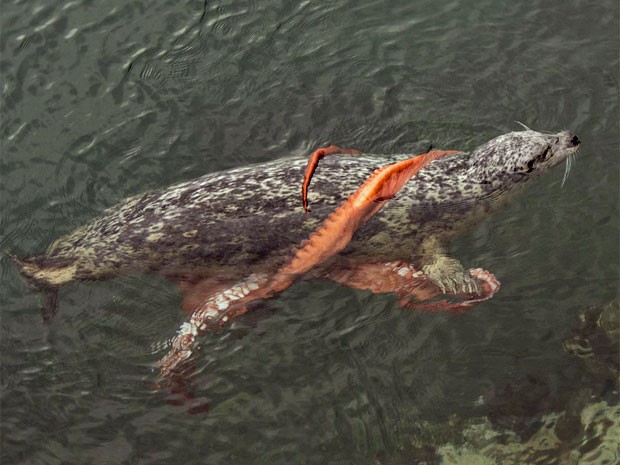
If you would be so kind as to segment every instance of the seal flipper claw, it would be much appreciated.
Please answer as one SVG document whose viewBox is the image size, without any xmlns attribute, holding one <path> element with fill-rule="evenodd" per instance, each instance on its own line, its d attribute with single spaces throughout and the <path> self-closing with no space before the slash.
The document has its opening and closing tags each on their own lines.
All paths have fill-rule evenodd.
<svg viewBox="0 0 620 465">
<path fill-rule="evenodd" d="M 495 276 L 490 272 L 479 268 L 468 270 L 468 273 L 480 283 L 480 290 L 478 294 L 459 294 L 444 294 L 459 298 L 462 300 L 445 299 L 422 301 L 411 299 L 411 295 L 404 295 L 399 292 L 399 302 L 402 307 L 416 310 L 429 311 L 431 312 L 446 311 L 459 314 L 466 312 L 467 310 L 481 302 L 491 299 L 497 293 L 500 288 L 500 283 Z"/>
<path fill-rule="evenodd" d="M 481 283 L 465 269 L 458 260 L 448 257 L 440 255 L 431 264 L 423 266 L 422 270 L 429 280 L 430 280 L 445 294 L 456 294 L 463 291 L 468 294 L 477 295 L 481 292 Z"/>
</svg>

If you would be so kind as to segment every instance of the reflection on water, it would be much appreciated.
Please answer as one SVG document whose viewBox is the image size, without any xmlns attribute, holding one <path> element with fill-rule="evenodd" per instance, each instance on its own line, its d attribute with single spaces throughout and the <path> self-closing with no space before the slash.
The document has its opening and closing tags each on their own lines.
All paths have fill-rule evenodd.
<svg viewBox="0 0 620 465">
<path fill-rule="evenodd" d="M 372 295 L 320 282 L 301 282 L 233 328 L 204 338 L 192 387 L 196 403 L 209 403 L 209 414 L 191 415 L 152 389 L 154 343 L 167 340 L 182 319 L 175 289 L 150 276 L 76 285 L 62 291 L 60 315 L 49 325 L 40 324 L 38 297 L 28 291 L 7 259 L 0 261 L 2 308 L 1 331 L 1 454 L 5 463 L 484 463 L 617 463 L 618 391 L 613 339 L 613 314 L 604 304 L 617 295 L 618 154 L 618 5 L 611 1 L 585 6 L 580 2 L 337 2 L 88 2 L 79 0 L 61 3 L 4 2 L 1 22 L 2 112 L 0 249 L 22 256 L 43 252 L 51 242 L 126 196 L 221 169 L 302 153 L 330 141 L 370 152 L 413 152 L 427 146 L 470 149 L 500 133 L 517 128 L 514 119 L 540 130 L 574 129 L 584 145 L 563 188 L 562 169 L 556 169 L 493 218 L 454 242 L 452 251 L 466 265 L 492 270 L 504 284 L 498 296 L 463 316 L 402 312 L 392 297 Z"/>
</svg>

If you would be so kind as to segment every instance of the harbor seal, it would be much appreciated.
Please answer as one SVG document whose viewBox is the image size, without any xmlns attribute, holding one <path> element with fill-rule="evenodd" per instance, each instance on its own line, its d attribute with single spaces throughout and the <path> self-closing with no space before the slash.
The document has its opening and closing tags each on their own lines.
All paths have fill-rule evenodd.
<svg viewBox="0 0 620 465">
<path fill-rule="evenodd" d="M 526 182 L 575 154 L 581 142 L 570 130 L 550 135 L 528 130 L 500 135 L 469 153 L 457 151 L 432 151 L 414 160 L 407 155 L 379 155 L 347 153 L 325 157 L 317 170 L 310 198 L 313 210 L 308 217 L 304 212 L 310 177 L 303 183 L 304 200 L 299 202 L 299 184 L 307 165 L 304 159 L 286 159 L 209 174 L 197 179 L 127 199 L 85 225 L 55 241 L 43 255 L 15 261 L 23 275 L 36 287 L 52 293 L 59 287 L 75 281 L 105 279 L 129 273 L 159 273 L 177 283 L 184 297 L 184 308 L 197 318 L 181 326 L 166 368 L 173 367 L 188 355 L 187 342 L 206 328 L 209 318 L 223 324 L 242 311 L 249 300 L 273 296 L 292 283 L 296 274 L 332 279 L 342 284 L 378 292 L 397 292 L 402 306 L 410 295 L 416 301 L 439 294 L 463 295 L 465 306 L 493 295 L 499 284 L 492 274 L 483 270 L 466 270 L 458 260 L 445 252 L 449 238 L 477 223 L 506 202 Z M 417 176 L 410 183 L 400 175 Z"/>
</svg>

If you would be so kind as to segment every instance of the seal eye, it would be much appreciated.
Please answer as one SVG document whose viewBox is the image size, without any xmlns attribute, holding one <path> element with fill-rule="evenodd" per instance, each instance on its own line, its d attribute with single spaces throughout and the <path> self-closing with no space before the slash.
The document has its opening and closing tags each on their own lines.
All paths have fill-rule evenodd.
<svg viewBox="0 0 620 465">
<path fill-rule="evenodd" d="M 552 152 L 549 146 L 547 148 L 542 154 L 531 160 L 527 162 L 526 166 L 525 173 L 530 173 L 534 170 L 536 165 L 545 161 L 551 157 L 552 156 Z"/>
<path fill-rule="evenodd" d="M 527 168 L 525 172 L 527 173 L 531 173 L 534 169 L 534 164 L 536 160 L 537 159 L 531 159 L 527 164 Z"/>
<path fill-rule="evenodd" d="M 548 147 L 543 154 L 539 157 L 540 161 L 545 161 L 551 157 L 552 156 L 552 152 L 550 147 Z"/>
</svg>

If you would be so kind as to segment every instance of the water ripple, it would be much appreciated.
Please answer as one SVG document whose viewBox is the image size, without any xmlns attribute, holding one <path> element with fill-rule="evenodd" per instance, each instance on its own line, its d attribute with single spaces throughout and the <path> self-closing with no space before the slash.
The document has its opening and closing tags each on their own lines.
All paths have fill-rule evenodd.
<svg viewBox="0 0 620 465">
<path fill-rule="evenodd" d="M 192 389 L 197 401 L 209 403 L 209 416 L 188 415 L 151 388 L 152 364 L 161 353 L 148 348 L 172 335 L 183 317 L 174 288 L 148 276 L 76 285 L 61 291 L 61 314 L 47 326 L 40 322 L 38 295 L 29 293 L 7 258 L 1 259 L 2 459 L 8 463 L 171 463 L 388 463 L 393 452 L 410 451 L 397 461 L 408 463 L 412 455 L 439 462 L 429 438 L 454 439 L 457 420 L 484 414 L 484 394 L 534 374 L 559 396 L 570 394 L 579 382 L 588 387 L 578 360 L 568 360 L 561 343 L 580 310 L 617 294 L 618 77 L 617 8 L 604 1 L 584 7 L 580 2 L 460 2 L 454 1 L 382 2 L 377 0 L 321 2 L 196 1 L 100 2 L 78 0 L 54 3 L 5 2 L 1 21 L 2 119 L 0 250 L 26 255 L 44 251 L 52 241 L 127 196 L 213 171 L 310 151 L 330 142 L 376 152 L 418 152 L 433 147 L 470 149 L 501 132 L 518 129 L 516 119 L 538 130 L 574 129 L 584 145 L 563 190 L 561 169 L 548 175 L 498 215 L 453 243 L 452 252 L 468 265 L 489 268 L 503 281 L 500 295 L 461 317 L 413 313 L 397 308 L 394 296 L 376 296 L 323 283 L 299 283 L 261 310 L 269 317 L 242 320 L 225 332 L 206 336 L 196 358 L 197 376 Z"/>
</svg>

